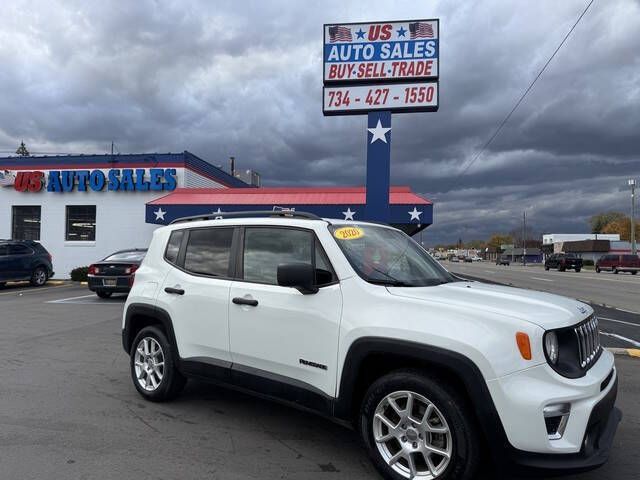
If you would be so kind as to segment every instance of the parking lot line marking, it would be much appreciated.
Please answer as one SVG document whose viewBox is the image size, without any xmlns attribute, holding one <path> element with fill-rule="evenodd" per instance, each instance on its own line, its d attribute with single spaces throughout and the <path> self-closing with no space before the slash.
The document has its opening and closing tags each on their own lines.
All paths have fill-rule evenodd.
<svg viewBox="0 0 640 480">
<path fill-rule="evenodd" d="M 536 277 L 530 277 L 531 279 L 543 281 L 550 282 L 554 282 L 554 280 L 542 278 Z"/>
<path fill-rule="evenodd" d="M 18 290 L 14 290 L 6 292 L 0 292 L 0 296 L 14 295 L 20 293 L 35 293 L 44 291 L 52 289 L 57 289 L 72 286 L 71 284 L 62 284 L 64 285 L 59 285 L 48 287 L 43 287 L 39 288 L 35 287 L 32 287 L 28 289 Z"/>
<path fill-rule="evenodd" d="M 616 310 L 624 312 L 633 314 L 640 315 L 640 313 L 638 312 L 633 311 L 620 308 L 615 308 Z"/>
<path fill-rule="evenodd" d="M 598 316 L 598 319 L 622 324 L 633 326 L 640 327 L 640 324 L 624 321 L 613 319 L 611 319 L 606 317 L 602 317 Z"/>
<path fill-rule="evenodd" d="M 611 337 L 628 342 L 636 347 L 640 347 L 640 342 L 628 338 L 617 334 L 601 331 L 600 334 Z"/>
<path fill-rule="evenodd" d="M 93 294 L 88 294 L 90 295 L 85 295 L 81 296 L 66 298 L 62 299 L 54 300 L 52 300 L 45 303 L 63 303 L 67 301 L 80 299 L 92 297 L 95 295 Z"/>
</svg>

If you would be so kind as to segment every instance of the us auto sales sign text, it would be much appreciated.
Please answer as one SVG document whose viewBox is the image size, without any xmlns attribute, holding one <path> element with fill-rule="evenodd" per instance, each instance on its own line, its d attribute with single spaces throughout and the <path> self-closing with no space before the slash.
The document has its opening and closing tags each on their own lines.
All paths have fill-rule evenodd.
<svg viewBox="0 0 640 480">
<path fill-rule="evenodd" d="M 324 26 L 324 84 L 353 82 L 366 83 L 405 80 L 437 79 L 439 75 L 439 21 L 437 19 L 396 22 L 337 24 Z"/>
</svg>

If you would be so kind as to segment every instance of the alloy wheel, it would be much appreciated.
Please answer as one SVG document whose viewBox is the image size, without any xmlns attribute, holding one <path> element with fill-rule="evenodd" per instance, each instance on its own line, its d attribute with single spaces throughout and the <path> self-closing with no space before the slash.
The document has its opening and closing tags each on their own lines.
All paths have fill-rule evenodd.
<svg viewBox="0 0 640 480">
<path fill-rule="evenodd" d="M 161 383 L 164 375 L 164 354 L 160 345 L 156 339 L 152 337 L 144 337 L 138 344 L 136 348 L 134 363 L 135 367 L 135 372 L 138 383 L 144 390 L 151 392 L 155 391 Z"/>
<path fill-rule="evenodd" d="M 42 269 L 37 269 L 34 273 L 34 280 L 35 284 L 39 286 L 43 285 L 46 281 L 47 280 L 47 276 L 46 272 Z"/>
<path fill-rule="evenodd" d="M 398 391 L 385 396 L 379 403 L 373 417 L 373 435 L 380 455 L 393 470 L 405 478 L 436 479 L 443 474 L 450 462 L 452 454 L 452 437 L 450 429 L 443 415 L 433 402 L 421 395 L 410 391 Z"/>
</svg>

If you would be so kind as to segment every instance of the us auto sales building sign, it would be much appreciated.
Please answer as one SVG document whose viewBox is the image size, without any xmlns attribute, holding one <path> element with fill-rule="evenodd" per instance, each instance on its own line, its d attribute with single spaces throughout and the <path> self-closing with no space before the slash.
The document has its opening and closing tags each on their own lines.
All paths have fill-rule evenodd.
<svg viewBox="0 0 640 480">
<path fill-rule="evenodd" d="M 435 19 L 368 23 L 330 24 L 324 26 L 323 65 L 324 96 L 323 110 L 326 115 L 357 113 L 378 109 L 397 111 L 437 111 L 438 103 L 439 51 L 439 21 Z M 376 88 L 366 88 L 370 85 Z"/>
</svg>

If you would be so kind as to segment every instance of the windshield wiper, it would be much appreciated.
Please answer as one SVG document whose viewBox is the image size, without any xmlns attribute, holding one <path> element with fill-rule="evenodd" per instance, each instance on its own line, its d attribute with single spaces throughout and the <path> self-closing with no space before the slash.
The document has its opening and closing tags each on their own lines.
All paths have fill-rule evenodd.
<svg viewBox="0 0 640 480">
<path fill-rule="evenodd" d="M 394 280 L 388 279 L 390 280 L 380 279 L 368 279 L 367 281 L 370 283 L 378 285 L 392 286 L 399 287 L 411 287 L 415 285 L 407 283 L 398 280 Z"/>
</svg>

